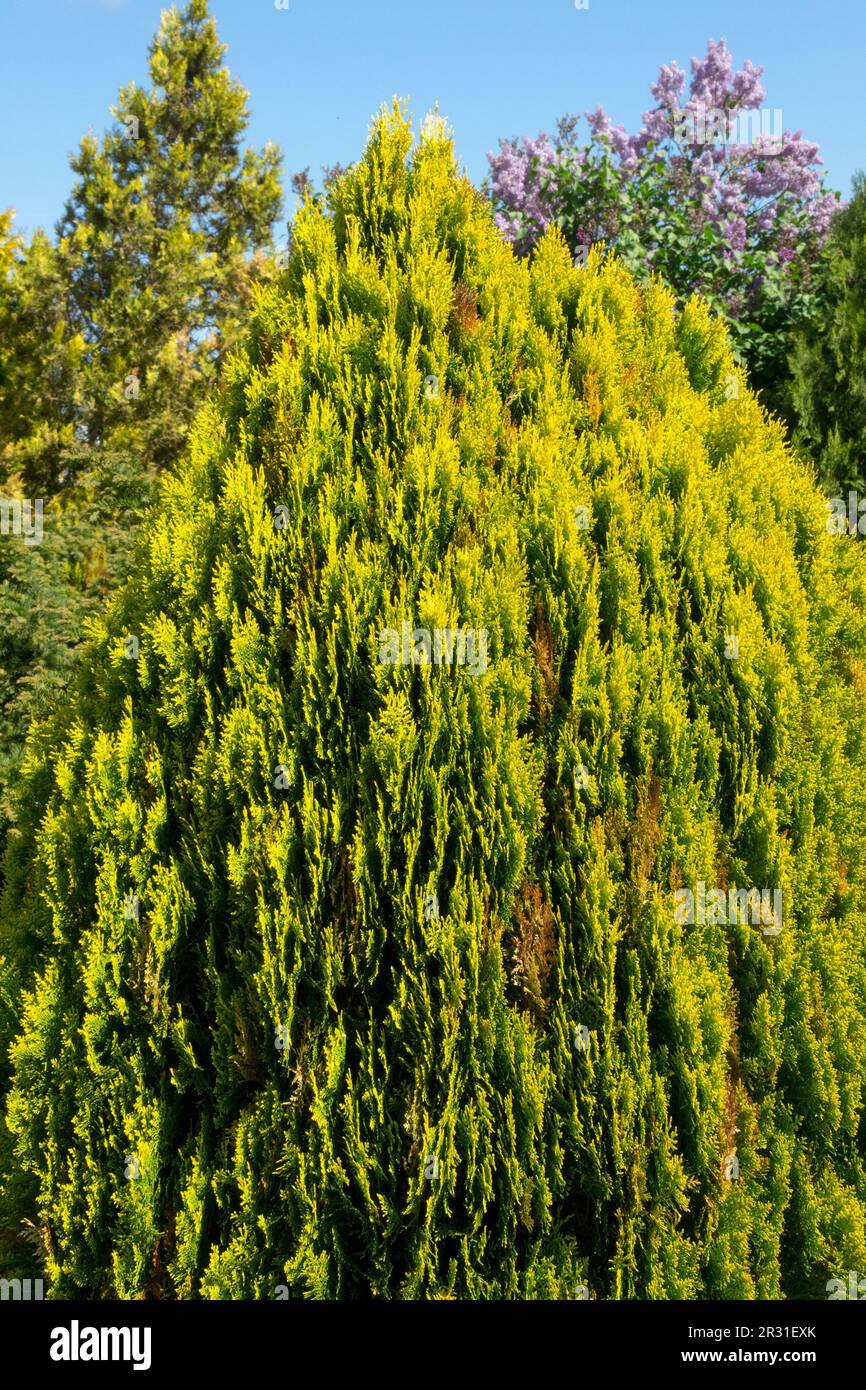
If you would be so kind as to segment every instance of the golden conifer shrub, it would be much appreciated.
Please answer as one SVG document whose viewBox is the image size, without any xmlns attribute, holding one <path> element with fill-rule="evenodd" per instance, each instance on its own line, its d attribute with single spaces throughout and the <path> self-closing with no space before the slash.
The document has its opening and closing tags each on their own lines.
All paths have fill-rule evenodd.
<svg viewBox="0 0 866 1390">
<path fill-rule="evenodd" d="M 5 998 L 15 998 L 7 1124 L 15 1148 L 6 1187 L 43 1235 L 43 1267 L 54 1296 L 512 1298 L 825 1298 L 828 1279 L 866 1265 L 863 1083 L 866 1070 L 864 679 L 866 568 L 855 541 L 828 533 L 826 502 L 735 366 L 722 328 L 697 301 L 678 316 L 662 284 L 640 291 L 613 258 L 575 267 L 555 230 L 525 263 L 504 243 L 437 120 L 416 141 L 396 108 L 375 121 L 365 154 L 323 205 L 311 199 L 299 215 L 286 274 L 259 296 L 246 345 L 197 425 L 186 465 L 166 486 L 131 580 L 94 635 L 79 690 L 31 739 L 26 794 L 9 858 L 3 921 Z"/>
</svg>

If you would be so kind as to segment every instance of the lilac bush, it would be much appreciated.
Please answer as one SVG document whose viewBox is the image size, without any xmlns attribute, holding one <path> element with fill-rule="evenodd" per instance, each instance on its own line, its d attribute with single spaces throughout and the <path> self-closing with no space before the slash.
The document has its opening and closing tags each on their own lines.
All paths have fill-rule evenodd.
<svg viewBox="0 0 866 1390">
<path fill-rule="evenodd" d="M 725 40 L 709 41 L 705 57 L 691 60 L 690 81 L 676 62 L 663 66 L 651 88 L 654 105 L 643 114 L 641 129 L 632 136 L 600 108 L 585 114 L 589 135 L 581 142 L 578 116 L 560 119 L 555 135 L 500 141 L 500 152 L 488 154 L 491 174 L 489 189 L 498 225 L 522 253 L 530 251 L 551 222 L 561 228 L 573 252 L 596 241 L 611 246 L 637 276 L 658 271 L 683 301 L 697 291 L 728 319 L 737 352 L 750 368 L 752 379 L 774 408 L 785 411 L 791 333 L 814 323 L 820 310 L 822 251 L 839 196 L 825 191 L 818 146 L 781 126 L 780 113 L 764 111 L 763 68 L 748 61 L 736 72 Z"/>
</svg>

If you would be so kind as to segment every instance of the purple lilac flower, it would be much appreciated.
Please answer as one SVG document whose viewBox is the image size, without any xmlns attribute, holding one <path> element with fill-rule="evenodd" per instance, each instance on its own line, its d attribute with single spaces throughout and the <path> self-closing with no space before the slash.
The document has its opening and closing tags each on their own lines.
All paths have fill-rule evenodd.
<svg viewBox="0 0 866 1390">
<path fill-rule="evenodd" d="M 555 213 L 555 202 L 546 186 L 546 178 L 561 159 L 545 133 L 534 140 L 524 135 L 521 148 L 516 142 L 501 140 L 499 155 L 488 153 L 494 196 L 501 206 L 495 217 L 496 223 L 505 234 L 520 242 L 541 235 Z"/>
<path fill-rule="evenodd" d="M 695 236 L 708 225 L 723 237 L 728 262 L 750 245 L 760 246 L 763 254 L 777 263 L 791 260 L 796 240 L 807 234 L 817 248 L 823 241 L 840 202 L 823 188 L 818 145 L 787 129 L 779 139 L 761 134 L 748 143 L 734 143 L 732 135 L 740 116 L 760 110 L 766 94 L 761 79 L 764 69 L 747 60 L 737 72 L 725 40 L 709 40 L 705 56 L 691 60 L 687 91 L 687 74 L 674 62 L 663 66 L 651 88 L 656 105 L 644 113 L 640 130 L 631 136 L 622 125 L 615 125 L 601 106 L 586 112 L 590 141 L 582 147 L 575 139 L 576 117 L 560 121 L 558 141 L 541 134 L 535 141 L 501 142 L 499 155 L 489 155 L 498 224 L 522 251 L 530 249 L 552 219 L 562 219 L 564 211 L 556 175 L 559 167 L 608 158 L 619 180 L 619 210 L 604 209 L 613 230 L 633 195 L 640 201 L 649 150 L 661 151 L 664 171 L 652 173 L 657 187 L 668 187 L 670 205 L 683 207 Z M 648 258 L 653 250 L 653 227 L 647 225 L 644 252 Z M 584 241 L 587 228 L 573 224 L 571 240 Z"/>
</svg>

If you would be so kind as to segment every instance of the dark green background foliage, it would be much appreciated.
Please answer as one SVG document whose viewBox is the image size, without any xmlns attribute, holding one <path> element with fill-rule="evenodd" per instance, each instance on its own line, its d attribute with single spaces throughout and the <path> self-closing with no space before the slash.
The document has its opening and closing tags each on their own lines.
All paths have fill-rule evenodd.
<svg viewBox="0 0 866 1390">
<path fill-rule="evenodd" d="M 46 713 L 60 700 L 79 655 L 88 619 L 103 608 L 111 592 L 123 582 L 134 558 L 134 534 L 156 491 L 156 478 L 134 459 L 113 450 L 101 450 L 86 459 L 86 470 L 71 488 L 60 493 L 45 512 L 42 542 L 26 546 L 18 536 L 0 539 L 0 824 L 0 844 L 9 821 L 16 815 L 13 787 L 30 720 Z"/>
<path fill-rule="evenodd" d="M 616 262 L 575 269 L 558 234 L 549 233 L 529 265 L 506 248 L 435 121 L 413 150 L 407 123 L 395 112 L 377 121 L 363 161 L 298 216 L 290 265 L 277 286 L 259 292 L 250 336 L 194 428 L 188 462 L 166 483 L 133 576 L 98 629 L 69 705 L 41 722 L 29 742 L 22 816 L 10 839 L 3 917 L 5 1032 L 14 1037 L 6 1205 L 30 1219 L 53 1294 L 273 1298 L 280 1284 L 294 1296 L 571 1297 L 580 1282 L 596 1297 L 825 1297 L 826 1279 L 866 1266 L 863 1086 L 866 1041 L 864 949 L 864 561 L 856 542 L 827 534 L 825 502 L 734 368 L 723 328 L 695 301 L 678 316 L 664 287 L 638 288 Z M 785 909 L 778 937 L 750 925 L 676 924 L 674 892 L 698 882 L 783 889 Z M 488 630 L 488 669 L 379 664 L 379 632 L 402 624 Z M 126 634 L 141 638 L 138 661 L 124 658 Z M 725 1157 L 736 1151 L 740 1178 L 725 1181 Z M 126 894 L 139 896 L 140 918 L 123 916 Z M 739 636 L 739 659 L 725 659 L 726 635 Z"/>
<path fill-rule="evenodd" d="M 812 334 L 799 336 L 793 361 L 794 377 L 791 391 L 799 437 L 818 465 L 828 489 L 847 500 L 847 489 L 856 489 L 862 498 L 866 491 L 866 178 L 859 176 L 852 201 L 835 219 L 826 255 L 822 315 Z"/>
</svg>

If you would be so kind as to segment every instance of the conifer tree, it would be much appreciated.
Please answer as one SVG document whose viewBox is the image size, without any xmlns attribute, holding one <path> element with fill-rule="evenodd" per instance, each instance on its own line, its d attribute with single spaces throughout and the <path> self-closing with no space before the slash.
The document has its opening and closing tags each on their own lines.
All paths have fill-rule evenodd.
<svg viewBox="0 0 866 1390">
<path fill-rule="evenodd" d="M 53 244 L 41 231 L 24 248 L 0 227 L 0 492 L 44 502 L 43 544 L 27 549 L 0 536 L 0 840 L 9 805 L 5 788 L 20 755 L 22 736 L 30 717 L 55 698 L 74 661 L 86 618 L 122 580 L 130 563 L 136 526 L 153 497 L 157 474 L 180 457 L 191 420 L 212 387 L 225 355 L 248 317 L 255 283 L 271 274 L 272 228 L 281 203 L 279 150 L 271 144 L 260 154 L 242 144 L 247 122 L 247 92 L 228 72 L 206 0 L 191 0 L 184 10 L 166 9 L 150 51 L 150 88 L 130 84 L 120 92 L 112 128 L 99 140 L 88 134 L 71 164 L 76 178 Z"/>
<path fill-rule="evenodd" d="M 20 237 L 11 233 L 11 216 L 0 271 L 0 486 L 14 489 L 17 483 L 43 485 L 61 475 L 65 459 L 74 443 L 74 430 L 77 374 L 84 346 L 80 336 L 69 331 L 66 309 L 66 286 L 55 247 L 40 229 L 25 247 Z"/>
<path fill-rule="evenodd" d="M 863 1096 L 866 1056 L 864 705 L 860 656 L 866 636 L 866 569 L 860 548 L 827 530 L 825 502 L 735 367 L 724 329 L 697 300 L 680 312 L 658 281 L 639 288 L 615 259 L 577 266 L 552 228 L 527 264 L 503 242 L 488 207 L 456 169 L 448 132 L 431 120 L 416 143 L 397 109 L 376 120 L 362 161 L 298 214 L 287 272 L 258 299 L 250 333 L 194 427 L 189 453 L 148 524 L 133 576 L 97 627 L 70 700 L 32 734 L 0 921 L 5 1029 L 13 1037 L 6 1117 L 16 1156 L 3 1166 L 7 1220 L 29 1220 L 52 1296 L 209 1298 L 356 1297 L 573 1298 L 825 1297 L 826 1280 L 866 1262 Z M 749 888 L 773 896 L 770 916 L 737 915 Z"/>
<path fill-rule="evenodd" d="M 817 462 L 827 488 L 846 497 L 850 489 L 866 496 L 866 178 L 861 174 L 856 181 L 853 199 L 834 221 L 828 250 L 823 315 L 818 332 L 798 335 L 795 352 L 792 394 L 799 421 L 799 435 L 808 452 Z M 856 519 L 858 534 L 866 533 L 866 523 Z"/>
<path fill-rule="evenodd" d="M 159 468 L 177 458 L 188 427 L 248 309 L 254 279 L 261 274 L 281 201 L 279 151 L 271 144 L 260 154 L 241 145 L 247 122 L 247 93 L 223 66 L 224 51 L 205 0 L 191 0 L 183 11 L 166 10 L 150 52 L 150 90 L 131 84 L 120 91 L 113 127 L 100 139 L 87 135 L 72 160 L 75 182 L 60 223 L 53 259 L 43 237 L 21 268 L 21 313 L 26 315 L 28 278 L 37 282 L 30 299 L 51 288 L 52 310 L 81 352 L 72 389 L 56 393 L 50 362 L 42 375 L 40 407 L 6 429 L 5 473 L 22 473 L 26 485 L 55 489 L 64 459 L 58 450 L 35 452 L 26 443 L 34 422 L 65 426 L 68 440 L 73 419 L 80 439 L 97 446 L 116 433 L 144 450 L 147 461 Z M 30 383 L 41 379 L 30 362 L 22 376 Z M 44 335 L 46 304 L 33 316 Z"/>
</svg>

